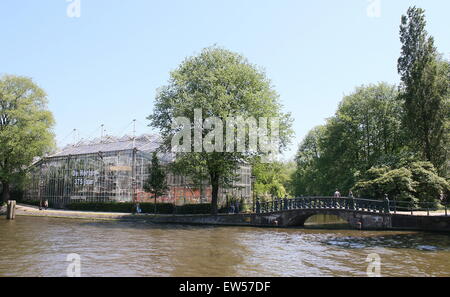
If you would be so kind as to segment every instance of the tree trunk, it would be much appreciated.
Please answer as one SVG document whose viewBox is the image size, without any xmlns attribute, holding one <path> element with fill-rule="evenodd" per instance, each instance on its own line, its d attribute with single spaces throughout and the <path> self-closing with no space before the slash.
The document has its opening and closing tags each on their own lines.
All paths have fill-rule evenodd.
<svg viewBox="0 0 450 297">
<path fill-rule="evenodd" d="M 2 196 L 2 201 L 4 202 L 8 202 L 6 201 L 10 200 L 10 186 L 8 182 L 2 182 L 3 189 Z"/>
<path fill-rule="evenodd" d="M 218 213 L 218 201 L 219 183 L 219 179 L 218 175 L 214 174 L 212 174 L 211 177 L 212 194 L 211 207 L 211 214 L 213 215 L 217 215 Z"/>
</svg>

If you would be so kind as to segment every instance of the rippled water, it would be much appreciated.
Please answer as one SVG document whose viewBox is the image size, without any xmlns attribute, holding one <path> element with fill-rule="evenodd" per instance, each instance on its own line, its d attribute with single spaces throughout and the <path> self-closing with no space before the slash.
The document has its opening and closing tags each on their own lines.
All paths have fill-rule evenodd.
<svg viewBox="0 0 450 297">
<path fill-rule="evenodd" d="M 445 234 L 401 232 L 372 232 L 325 230 L 245 228 L 225 227 L 199 227 L 172 225 L 159 225 L 124 222 L 92 222 L 61 219 L 18 217 L 16 221 L 8 221 L 0 217 L 0 276 L 65 276 L 68 264 L 66 260 L 67 254 L 76 253 L 81 256 L 81 276 L 290 276 L 365 276 L 367 268 L 366 257 L 374 252 L 381 256 L 383 276 L 450 276 L 450 236 Z"/>
</svg>

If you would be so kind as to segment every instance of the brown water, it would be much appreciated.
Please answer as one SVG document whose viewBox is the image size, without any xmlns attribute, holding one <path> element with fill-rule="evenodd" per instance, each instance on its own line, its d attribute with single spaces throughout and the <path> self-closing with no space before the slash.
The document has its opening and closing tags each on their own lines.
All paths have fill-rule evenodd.
<svg viewBox="0 0 450 297">
<path fill-rule="evenodd" d="M 201 227 L 120 222 L 92 222 L 62 219 L 18 217 L 16 221 L 8 221 L 0 216 L 0 276 L 66 276 L 67 254 L 76 253 L 81 256 L 81 276 L 289 276 L 366 276 L 368 254 L 377 253 L 381 258 L 381 275 L 386 276 L 450 276 L 450 235 L 406 232 L 372 232 L 325 230 L 245 228 L 225 227 Z"/>
</svg>

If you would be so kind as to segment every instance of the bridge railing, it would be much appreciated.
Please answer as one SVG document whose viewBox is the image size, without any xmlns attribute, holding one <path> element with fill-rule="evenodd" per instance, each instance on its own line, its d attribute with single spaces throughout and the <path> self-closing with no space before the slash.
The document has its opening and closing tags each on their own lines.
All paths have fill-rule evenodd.
<svg viewBox="0 0 450 297">
<path fill-rule="evenodd" d="M 291 210 L 306 209 L 333 209 L 350 210 L 377 213 L 390 213 L 390 207 L 389 200 L 373 200 L 356 198 L 342 197 L 344 198 L 324 197 L 299 197 L 301 198 L 287 199 L 289 198 L 279 199 L 274 199 L 273 201 L 263 202 L 256 201 L 255 212 L 258 213 L 268 213 Z"/>
<path fill-rule="evenodd" d="M 276 198 L 271 201 L 265 202 L 261 202 L 257 201 L 255 207 L 254 212 L 259 213 L 269 213 L 289 210 L 306 209 L 333 209 L 350 210 L 377 213 L 398 213 L 415 215 L 420 212 L 425 212 L 429 217 L 432 212 L 440 210 L 442 212 L 447 216 L 449 215 L 450 204 L 441 202 L 415 202 L 390 200 L 386 198 L 383 200 L 375 200 L 356 198 L 342 197 L 344 198 L 324 197 L 301 197 L 290 199 L 286 198 L 282 199 Z"/>
<path fill-rule="evenodd" d="M 429 217 L 432 212 L 440 211 L 440 213 L 444 213 L 447 217 L 449 214 L 450 204 L 447 202 L 440 202 L 436 201 L 432 202 L 422 202 L 406 201 L 402 201 L 390 200 L 390 211 L 395 214 L 400 213 L 405 214 L 409 214 L 413 215 L 419 213 L 426 213 Z"/>
</svg>

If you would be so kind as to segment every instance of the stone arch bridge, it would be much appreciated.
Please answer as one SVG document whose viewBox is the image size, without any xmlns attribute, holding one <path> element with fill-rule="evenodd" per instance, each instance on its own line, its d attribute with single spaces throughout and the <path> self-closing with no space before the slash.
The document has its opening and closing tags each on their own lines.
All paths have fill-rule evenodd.
<svg viewBox="0 0 450 297">
<path fill-rule="evenodd" d="M 296 226 L 304 226 L 307 219 L 315 215 L 333 215 L 341 218 L 348 222 L 351 227 L 358 229 L 390 229 L 392 226 L 392 216 L 390 213 L 390 204 L 388 199 L 380 201 L 363 199 L 349 198 L 315 197 L 304 197 L 306 198 L 284 199 L 262 203 L 256 202 L 255 214 L 252 218 L 253 225 L 266 226 L 291 227 Z"/>
</svg>

